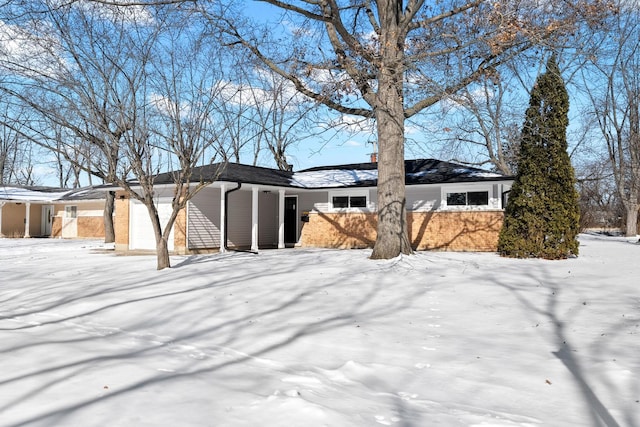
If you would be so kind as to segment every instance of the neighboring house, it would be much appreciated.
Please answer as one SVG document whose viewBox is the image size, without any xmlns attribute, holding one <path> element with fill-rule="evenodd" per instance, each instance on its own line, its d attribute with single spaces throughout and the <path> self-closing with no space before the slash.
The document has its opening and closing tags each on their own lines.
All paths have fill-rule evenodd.
<svg viewBox="0 0 640 427">
<path fill-rule="evenodd" d="M 74 238 L 104 238 L 104 225 L 103 214 L 105 197 L 103 192 L 88 188 L 70 190 L 57 188 L 43 187 L 0 186 L 0 237 L 51 237 Z"/>
<path fill-rule="evenodd" d="M 168 241 L 169 250 L 175 253 L 195 253 L 215 250 L 279 248 L 290 246 L 338 248 L 359 248 L 372 247 L 376 237 L 377 205 L 377 163 L 367 163 L 313 168 L 294 172 L 230 163 L 210 165 L 196 168 L 192 182 L 214 181 L 189 201 L 186 210 L 180 213 Z M 438 160 L 406 160 L 406 202 L 409 237 L 415 250 L 433 249 L 461 251 L 496 251 L 498 234 L 503 222 L 505 197 L 513 182 L 511 177 Z M 116 250 L 155 250 L 156 244 L 147 211 L 143 204 L 127 197 L 126 193 L 119 191 L 116 197 Z M 170 214 L 174 186 L 171 173 L 157 175 L 154 180 L 155 195 L 161 222 L 165 223 Z"/>
</svg>

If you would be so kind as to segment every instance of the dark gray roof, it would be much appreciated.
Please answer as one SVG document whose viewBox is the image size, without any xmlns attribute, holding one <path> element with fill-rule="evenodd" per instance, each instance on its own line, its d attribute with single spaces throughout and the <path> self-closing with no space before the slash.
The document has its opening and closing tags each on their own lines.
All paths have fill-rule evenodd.
<svg viewBox="0 0 640 427">
<path fill-rule="evenodd" d="M 250 184 L 255 184 L 279 186 L 287 187 L 292 186 L 291 182 L 292 172 L 274 169 L 235 163 L 216 163 L 208 165 L 194 168 L 193 174 L 191 178 L 191 182 L 211 182 L 216 181 L 239 182 Z M 170 172 L 157 175 L 154 180 L 154 184 L 170 184 L 174 183 L 174 174 Z"/>
<path fill-rule="evenodd" d="M 416 159 L 412 160 L 405 160 L 405 181 L 406 185 L 466 182 L 494 181 L 498 180 L 513 179 L 513 177 L 477 168 L 439 160 L 431 159 Z M 340 170 L 343 171 L 371 171 L 369 179 L 359 179 L 347 186 L 377 186 L 377 180 L 372 177 L 377 170 L 378 163 L 360 163 L 331 166 L 315 167 L 299 171 L 298 173 L 330 171 Z"/>
<path fill-rule="evenodd" d="M 195 168 L 190 182 L 209 182 L 220 181 L 299 188 L 319 188 L 370 187 L 377 185 L 377 163 L 363 163 L 316 167 L 294 172 L 234 163 L 218 163 Z M 490 181 L 513 179 L 511 177 L 481 169 L 433 159 L 405 160 L 406 185 Z M 175 180 L 172 172 L 157 175 L 154 180 L 154 184 L 172 184 Z M 342 173 L 337 175 L 336 170 Z"/>
<path fill-rule="evenodd" d="M 106 198 L 105 194 L 110 187 L 106 186 L 91 187 L 87 187 L 76 189 L 71 190 L 58 200 L 62 201 L 74 201 L 97 200 L 101 200 Z"/>
</svg>

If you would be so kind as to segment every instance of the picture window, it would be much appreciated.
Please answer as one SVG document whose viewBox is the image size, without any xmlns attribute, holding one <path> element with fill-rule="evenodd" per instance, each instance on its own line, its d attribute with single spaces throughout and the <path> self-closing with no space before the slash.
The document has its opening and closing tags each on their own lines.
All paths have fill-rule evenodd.
<svg viewBox="0 0 640 427">
<path fill-rule="evenodd" d="M 447 193 L 446 200 L 447 198 L 447 206 L 487 206 L 489 203 L 489 198 L 488 191 L 474 191 L 470 192 L 455 192 Z"/>
<path fill-rule="evenodd" d="M 367 208 L 367 195 L 332 195 L 331 198 L 331 207 L 334 209 L 362 208 Z"/>
</svg>

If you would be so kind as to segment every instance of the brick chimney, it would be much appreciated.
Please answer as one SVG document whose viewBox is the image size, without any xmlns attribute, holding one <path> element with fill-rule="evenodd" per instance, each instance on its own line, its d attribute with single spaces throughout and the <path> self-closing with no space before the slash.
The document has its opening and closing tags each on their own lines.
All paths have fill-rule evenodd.
<svg viewBox="0 0 640 427">
<path fill-rule="evenodd" d="M 377 154 L 378 153 L 374 152 L 370 154 L 370 159 L 371 163 L 376 163 L 377 161 Z"/>
</svg>

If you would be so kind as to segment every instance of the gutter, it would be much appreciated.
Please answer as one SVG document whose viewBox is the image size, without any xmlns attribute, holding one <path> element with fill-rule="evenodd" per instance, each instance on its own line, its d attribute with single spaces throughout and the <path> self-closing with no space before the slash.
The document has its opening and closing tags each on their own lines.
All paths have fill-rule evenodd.
<svg viewBox="0 0 640 427">
<path fill-rule="evenodd" d="M 225 191 L 225 212 L 224 225 L 225 233 L 224 246 L 225 250 L 229 251 L 240 252 L 246 252 L 258 255 L 258 252 L 253 251 L 249 249 L 250 250 L 234 249 L 230 249 L 228 246 L 228 224 L 229 212 L 228 214 L 229 206 L 229 194 L 236 191 L 240 190 L 242 186 L 242 182 L 237 182 L 237 187 L 233 188 L 229 190 Z"/>
</svg>

